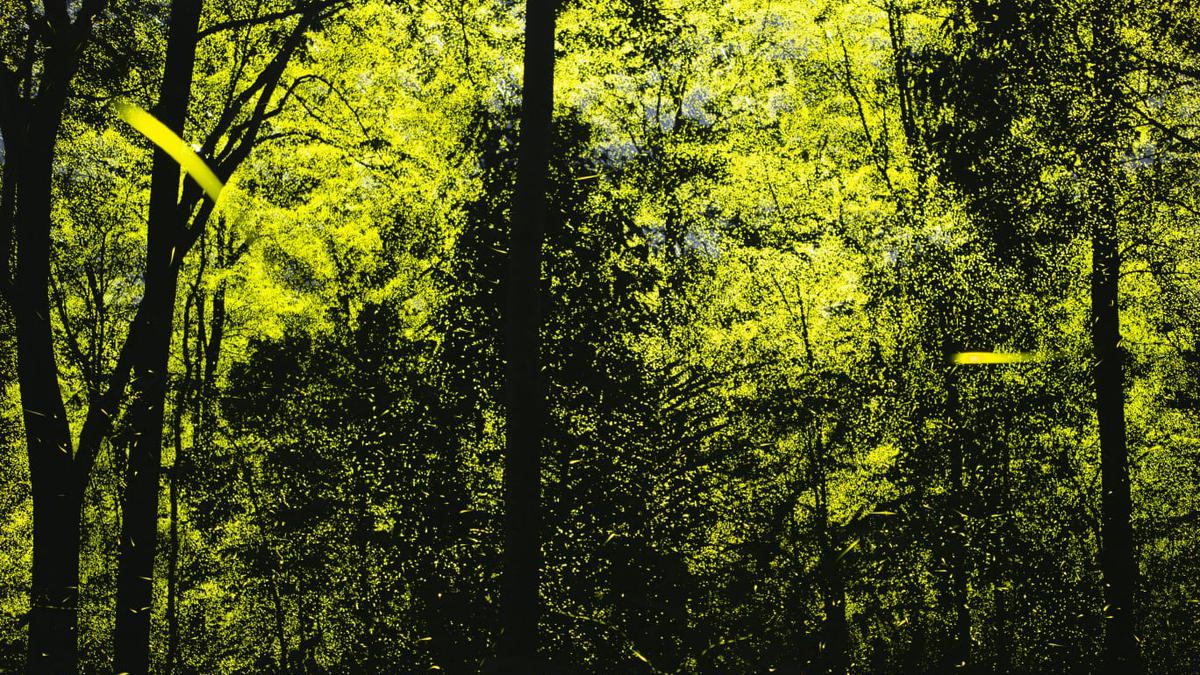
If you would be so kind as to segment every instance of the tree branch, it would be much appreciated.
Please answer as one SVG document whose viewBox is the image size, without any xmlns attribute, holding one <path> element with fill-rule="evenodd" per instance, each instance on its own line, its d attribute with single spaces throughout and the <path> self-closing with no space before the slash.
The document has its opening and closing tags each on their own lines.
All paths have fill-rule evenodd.
<svg viewBox="0 0 1200 675">
<path fill-rule="evenodd" d="M 118 409 L 120 401 L 129 382 L 133 364 L 133 357 L 139 346 L 138 327 L 144 325 L 144 305 L 140 305 L 130 326 L 116 363 L 109 377 L 106 389 L 89 405 L 86 417 L 80 435 L 78 448 L 74 460 L 74 467 L 80 490 L 86 487 L 86 483 L 102 442 L 111 432 L 114 414 Z"/>
<path fill-rule="evenodd" d="M 197 34 L 197 41 L 220 32 L 258 25 L 294 16 L 306 14 L 313 10 L 319 10 L 324 6 L 330 6 L 344 0 L 327 0 L 297 6 L 290 9 L 257 16 L 231 20 L 217 23 L 203 29 Z"/>
<path fill-rule="evenodd" d="M 78 333 L 75 329 L 66 308 L 64 300 L 65 293 L 62 292 L 57 281 L 57 275 L 51 274 L 49 281 L 50 291 L 65 335 L 69 353 L 76 363 L 82 373 L 89 392 L 89 399 L 94 397 L 99 386 L 99 378 L 84 354 L 79 342 Z"/>
</svg>

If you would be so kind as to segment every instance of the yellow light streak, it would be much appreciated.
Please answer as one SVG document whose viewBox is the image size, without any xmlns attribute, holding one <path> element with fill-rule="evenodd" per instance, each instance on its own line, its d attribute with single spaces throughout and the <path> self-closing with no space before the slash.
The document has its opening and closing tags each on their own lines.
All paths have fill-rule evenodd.
<svg viewBox="0 0 1200 675">
<path fill-rule="evenodd" d="M 972 352 L 960 352 L 953 354 L 950 358 L 951 363 L 958 365 L 999 364 L 1036 362 L 1042 359 L 1038 354 L 1029 352 L 985 352 L 976 351 Z"/>
<path fill-rule="evenodd" d="M 121 101 L 117 106 L 117 113 L 120 118 L 145 136 L 177 162 L 181 167 L 203 190 L 216 203 L 224 186 L 222 182 L 207 164 L 187 143 L 151 114 L 131 103 Z"/>
</svg>

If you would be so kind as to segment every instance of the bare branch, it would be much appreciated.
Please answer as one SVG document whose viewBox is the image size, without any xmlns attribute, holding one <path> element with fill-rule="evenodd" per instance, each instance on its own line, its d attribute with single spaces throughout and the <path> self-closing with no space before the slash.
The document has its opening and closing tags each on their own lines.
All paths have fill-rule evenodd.
<svg viewBox="0 0 1200 675">
<path fill-rule="evenodd" d="M 82 373 L 89 392 L 89 399 L 95 396 L 100 381 L 95 371 L 84 354 L 79 341 L 78 333 L 67 311 L 63 293 L 57 281 L 58 275 L 51 274 L 49 281 L 51 294 L 65 335 L 69 353 Z"/>
<path fill-rule="evenodd" d="M 336 5 L 340 0 L 326 0 L 322 2 L 314 2 L 297 6 L 290 9 L 247 18 L 224 21 L 205 28 L 198 33 L 197 38 L 199 40 L 224 31 L 264 24 L 274 21 L 308 13 L 314 10 L 319 10 L 326 6 Z"/>
<path fill-rule="evenodd" d="M 111 432 L 113 419 L 129 382 L 133 364 L 133 357 L 139 346 L 139 327 L 144 325 L 144 305 L 139 305 L 138 311 L 130 325 L 130 331 L 126 336 L 118 357 L 117 362 L 109 376 L 105 390 L 94 400 L 89 403 L 88 410 L 80 435 L 78 448 L 74 460 L 74 466 L 80 489 L 85 486 L 102 442 Z"/>
<path fill-rule="evenodd" d="M 255 143 L 259 132 L 264 122 L 272 116 L 268 114 L 267 107 L 291 58 L 302 43 L 305 35 L 322 17 L 313 14 L 298 23 L 284 45 L 260 75 L 254 89 L 259 90 L 257 99 L 247 120 L 230 129 L 230 141 L 217 158 L 220 163 L 220 175 L 229 176 L 249 154 Z M 249 102 L 249 96 L 244 101 Z M 236 115 L 237 111 L 231 111 Z"/>
<path fill-rule="evenodd" d="M 202 146 L 202 155 L 221 159 L 214 153 L 221 138 L 231 135 L 231 131 L 238 116 L 262 89 L 274 90 L 285 67 L 309 27 L 315 23 L 315 17 L 306 16 L 304 20 L 297 23 L 284 45 L 252 83 L 229 103 L 218 121 L 210 131 Z M 256 108 L 266 107 L 260 95 Z M 233 141 L 221 155 L 227 155 Z M 218 175 L 229 176 L 218 171 Z"/>
</svg>

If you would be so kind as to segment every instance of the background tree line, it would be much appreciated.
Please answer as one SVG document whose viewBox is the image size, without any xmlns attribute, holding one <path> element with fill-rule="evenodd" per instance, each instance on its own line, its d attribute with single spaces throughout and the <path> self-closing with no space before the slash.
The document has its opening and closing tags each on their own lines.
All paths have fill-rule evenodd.
<svg viewBox="0 0 1200 675">
<path fill-rule="evenodd" d="M 1200 221 L 1197 216 L 1200 11 L 1192 3 L 1078 0 L 514 2 L 0 0 L 0 383 L 0 467 L 0 666 L 33 672 L 1115 672 L 1200 670 L 1200 520 L 1195 487 L 1200 470 Z M 119 100 L 140 104 L 197 149 L 226 185 L 216 201 L 112 111 Z M 956 352 L 1034 353 L 1034 361 L 956 365 Z"/>
</svg>

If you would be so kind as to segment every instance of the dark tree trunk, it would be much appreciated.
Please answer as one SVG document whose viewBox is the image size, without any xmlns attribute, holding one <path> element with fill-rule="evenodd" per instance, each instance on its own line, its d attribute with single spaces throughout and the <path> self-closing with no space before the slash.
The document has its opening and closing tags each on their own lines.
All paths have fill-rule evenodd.
<svg viewBox="0 0 1200 675">
<path fill-rule="evenodd" d="M 970 564 L 968 542 L 967 519 L 964 513 L 967 503 L 964 469 L 966 465 L 966 452 L 971 441 L 962 424 L 961 385 L 958 373 L 953 367 L 946 371 L 945 382 L 947 395 L 946 414 L 950 424 L 949 451 L 949 508 L 944 516 L 947 522 L 945 552 L 949 575 L 949 599 L 953 606 L 954 621 L 952 645 L 945 655 L 944 668 L 967 672 L 973 671 L 971 647 L 971 617 L 968 605 Z M 948 355 L 962 351 L 962 345 L 955 340 L 944 338 L 943 351 Z"/>
<path fill-rule="evenodd" d="M 81 501 L 73 476 L 72 445 L 64 407 L 58 388 L 58 370 L 53 348 L 46 280 L 48 276 L 48 237 L 32 234 L 20 246 L 21 262 L 16 281 L 13 303 L 17 341 L 17 367 L 33 497 L 33 554 L 28 663 L 29 672 L 74 672 L 77 626 L 79 528 Z M 24 180 L 17 220 L 18 227 L 28 227 L 31 220 L 46 219 L 49 212 L 49 178 L 47 174 L 43 191 L 41 181 Z M 35 160 L 48 175 L 51 161 L 48 150 L 43 157 L 24 156 L 25 161 Z"/>
<path fill-rule="evenodd" d="M 1113 12 L 1108 6 L 1092 7 L 1090 19 L 1094 45 L 1091 107 L 1095 116 L 1089 130 L 1094 136 L 1083 153 L 1093 174 L 1090 213 L 1092 246 L 1091 311 L 1092 342 L 1095 364 L 1093 374 L 1101 458 L 1101 491 L 1100 563 L 1104 589 L 1105 615 L 1104 664 L 1108 672 L 1134 675 L 1144 670 L 1135 634 L 1134 597 L 1139 569 L 1134 556 L 1131 517 L 1132 513 L 1124 400 L 1125 388 L 1120 329 L 1119 288 L 1120 259 L 1116 191 L 1119 170 L 1115 162 L 1122 145 L 1119 128 L 1120 96 L 1118 78 L 1119 40 Z"/>
<path fill-rule="evenodd" d="M 149 644 L 155 552 L 157 537 L 159 479 L 163 433 L 163 419 L 179 260 L 185 220 L 178 202 L 180 166 L 163 151 L 155 149 L 149 208 L 145 284 L 140 326 L 132 326 L 142 339 L 134 365 L 133 398 L 129 416 L 134 438 L 127 467 L 118 571 L 115 643 L 115 671 L 142 674 L 149 670 Z M 190 95 L 201 0 L 176 0 L 172 6 L 163 80 L 156 112 L 160 121 L 182 135 Z"/>
<path fill-rule="evenodd" d="M 29 352 L 37 349 L 27 343 L 37 339 L 32 331 L 18 329 L 18 340 L 26 343 L 18 347 L 18 365 L 33 491 L 33 555 L 27 672 L 48 673 L 72 673 L 76 672 L 77 615 L 79 575 L 79 545 L 82 490 L 73 477 L 69 434 L 64 417 L 53 416 L 55 404 L 61 405 L 55 379 L 47 378 L 41 366 L 30 364 Z M 36 392 L 48 385 L 53 385 L 53 391 Z"/>
<path fill-rule="evenodd" d="M 67 94 L 67 88 L 77 64 L 73 41 L 71 46 L 56 45 L 45 57 L 45 71 L 37 100 L 28 103 L 19 126 L 21 135 L 10 146 L 11 161 L 17 165 L 16 207 L 13 222 L 18 264 L 7 295 L 12 308 L 17 340 L 17 368 L 33 498 L 33 554 L 27 671 L 61 673 L 76 671 L 79 532 L 83 482 L 74 461 L 71 434 L 60 390 L 49 306 L 51 181 L 55 145 Z"/>
<path fill-rule="evenodd" d="M 540 613 L 539 593 L 540 545 L 540 474 L 542 434 L 546 403 L 539 365 L 541 309 L 540 304 L 541 251 L 547 211 L 547 176 L 550 153 L 553 94 L 555 0 L 528 0 L 526 12 L 523 103 L 518 150 L 517 178 L 513 203 L 505 316 L 506 396 L 506 448 L 504 466 L 504 546 L 501 603 L 503 633 L 499 642 L 500 667 L 504 672 L 527 673 L 540 671 L 537 658 L 537 632 Z"/>
<path fill-rule="evenodd" d="M 174 457 L 169 473 L 169 520 L 170 526 L 168 548 L 167 581 L 167 643 L 165 672 L 174 672 L 178 657 L 179 637 L 178 601 L 179 525 L 179 495 L 183 469 L 182 461 L 184 450 L 182 438 L 184 411 L 187 407 L 192 378 L 193 361 L 188 342 L 191 319 L 190 309 L 197 294 L 194 287 L 185 304 L 182 326 L 182 345 L 184 368 L 183 376 L 176 386 L 172 419 L 172 439 L 174 447 Z M 204 273 L 202 264 L 198 277 Z M 197 423 L 193 417 L 193 427 Z"/>
<path fill-rule="evenodd" d="M 77 607 L 78 602 L 79 562 L 80 499 L 76 490 L 69 488 L 61 494 L 47 496 L 44 492 L 34 505 L 33 568 L 27 673 L 76 673 Z"/>
<path fill-rule="evenodd" d="M 828 472 L 829 464 L 826 459 L 822 432 L 819 425 L 815 428 L 814 454 L 817 473 L 817 524 L 821 555 L 821 587 L 825 616 L 823 640 L 825 644 L 821 670 L 831 675 L 844 674 L 849 670 L 849 632 L 845 604 L 845 586 L 839 566 L 840 545 L 831 526 L 828 507 Z"/>
<path fill-rule="evenodd" d="M 146 345 L 135 368 L 134 399 L 130 413 L 134 437 L 126 469 L 126 483 L 122 508 L 123 520 L 118 568 L 115 646 L 116 672 L 146 673 L 149 666 L 149 642 L 154 566 L 159 510 L 159 484 L 166 377 L 175 286 L 174 278 L 158 279 L 161 286 L 153 296 L 148 293 L 142 302 L 152 302 L 146 320 L 155 324 L 146 326 Z"/>
<path fill-rule="evenodd" d="M 1104 587 L 1105 615 L 1105 661 L 1111 672 L 1127 674 L 1141 672 L 1142 666 L 1135 634 L 1133 605 L 1138 569 L 1134 556 L 1131 519 L 1132 505 L 1131 501 L 1124 403 L 1124 382 L 1120 334 L 1117 225 L 1113 189 L 1110 183 L 1101 187 L 1100 197 L 1094 204 L 1092 282 L 1092 339 L 1095 356 L 1094 380 L 1101 458 L 1102 506 L 1100 560 Z"/>
<path fill-rule="evenodd" d="M 179 488 L 181 469 L 177 455 L 169 473 L 169 494 L 170 528 L 169 557 L 167 575 L 167 619 L 168 625 L 166 667 L 166 672 L 174 672 L 178 660 L 179 632 L 178 598 L 179 526 L 178 518 Z M 176 425 L 176 433 L 181 428 Z"/>
</svg>

